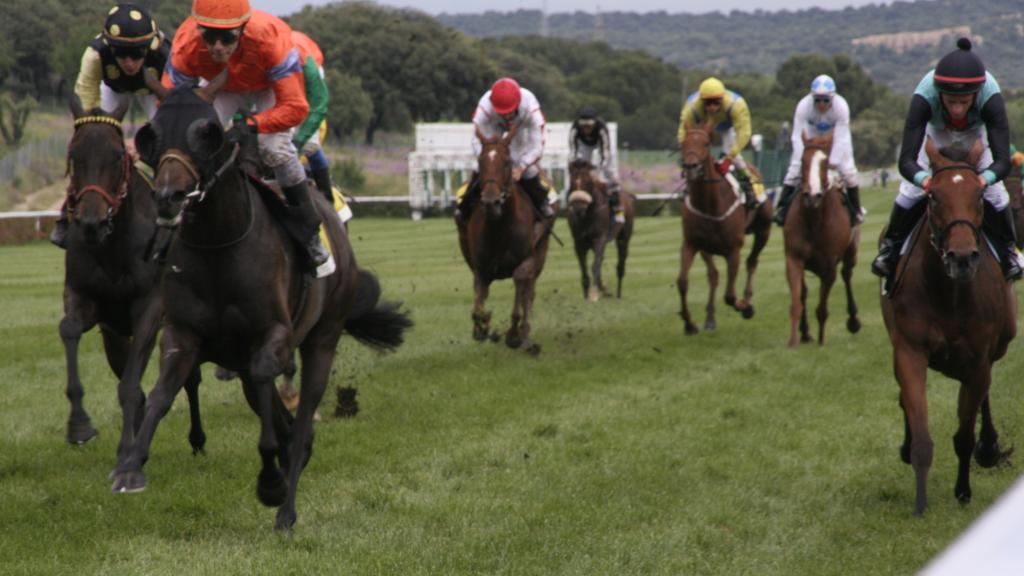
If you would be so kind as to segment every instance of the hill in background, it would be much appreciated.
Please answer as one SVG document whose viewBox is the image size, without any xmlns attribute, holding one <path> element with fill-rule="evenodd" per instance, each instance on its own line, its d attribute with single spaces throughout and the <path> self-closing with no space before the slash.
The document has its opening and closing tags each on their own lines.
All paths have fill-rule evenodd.
<svg viewBox="0 0 1024 576">
<path fill-rule="evenodd" d="M 955 45 L 956 36 L 970 36 L 991 71 L 1005 88 L 1024 89 L 1024 67 L 1019 66 L 1020 50 L 1024 42 L 1024 5 L 1018 0 L 926 0 L 837 10 L 765 11 L 701 14 L 637 13 L 609 12 L 598 15 L 584 12 L 549 14 L 547 27 L 551 36 L 584 40 L 603 40 L 616 47 L 639 49 L 687 69 L 703 69 L 734 73 L 771 74 L 794 53 L 850 54 L 878 81 L 900 92 L 910 92 L 925 72 Z M 541 29 L 542 12 L 522 10 L 508 13 L 491 12 L 475 15 L 440 15 L 440 22 L 476 37 L 534 34 Z"/>
</svg>

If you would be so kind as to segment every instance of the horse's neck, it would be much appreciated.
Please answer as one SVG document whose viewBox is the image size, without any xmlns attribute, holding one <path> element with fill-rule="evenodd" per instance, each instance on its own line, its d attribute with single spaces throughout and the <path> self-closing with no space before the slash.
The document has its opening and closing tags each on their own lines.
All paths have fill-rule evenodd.
<svg viewBox="0 0 1024 576">
<path fill-rule="evenodd" d="M 237 169 L 228 170 L 211 189 L 207 190 L 202 200 L 195 198 L 188 210 L 192 214 L 185 214 L 181 232 L 188 242 L 202 246 L 218 246 L 241 238 L 248 230 L 256 202 L 242 172 Z"/>
<path fill-rule="evenodd" d="M 724 192 L 731 192 L 731 188 L 723 177 L 718 176 L 713 167 L 710 167 L 711 172 L 705 171 L 705 175 L 695 182 L 689 194 L 691 203 L 702 211 L 711 215 L 727 208 L 735 198 L 728 200 Z"/>
</svg>

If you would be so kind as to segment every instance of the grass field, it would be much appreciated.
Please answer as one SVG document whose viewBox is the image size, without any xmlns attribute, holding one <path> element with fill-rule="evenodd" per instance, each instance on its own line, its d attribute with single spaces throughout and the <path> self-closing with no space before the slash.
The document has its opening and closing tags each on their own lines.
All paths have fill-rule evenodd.
<svg viewBox="0 0 1024 576">
<path fill-rule="evenodd" d="M 470 337 L 471 277 L 459 254 L 451 220 L 356 219 L 350 229 L 361 264 L 379 274 L 387 297 L 404 300 L 418 324 L 398 353 L 381 358 L 345 339 L 332 383 L 358 385 L 361 413 L 353 420 L 334 420 L 328 395 L 314 455 L 299 488 L 297 526 L 288 536 L 272 532 L 274 513 L 255 499 L 258 425 L 236 383 L 215 382 L 208 366 L 201 391 L 208 442 L 206 456 L 192 457 L 186 440 L 188 416 L 181 399 L 159 429 L 147 468 L 148 490 L 138 495 L 112 495 L 107 477 L 113 462 L 120 422 L 115 391 L 96 332 L 82 340 L 82 369 L 87 407 L 102 435 L 94 442 L 76 449 L 65 444 L 64 360 L 56 327 L 61 315 L 62 253 L 47 244 L 0 248 L 0 544 L 0 572 L 7 574 L 716 574 L 907 574 L 915 572 L 956 537 L 1017 478 L 1016 467 L 972 471 L 974 502 L 963 507 L 953 498 L 956 384 L 932 372 L 930 394 L 931 431 L 937 447 L 930 480 L 931 507 L 923 519 L 912 518 L 913 474 L 897 457 L 903 424 L 874 279 L 867 270 L 873 243 L 890 207 L 893 190 L 866 189 L 865 244 L 855 278 L 864 327 L 857 336 L 846 333 L 842 290 L 833 291 L 827 344 L 788 351 L 788 295 L 784 280 L 781 235 L 776 227 L 755 280 L 757 315 L 750 321 L 718 304 L 718 331 L 684 338 L 675 283 L 681 234 L 678 217 L 638 220 L 622 301 L 584 302 L 572 250 L 554 245 L 539 285 L 532 332 L 545 349 L 536 360 L 500 345 L 475 343 Z M 992 406 L 1005 445 L 1024 444 L 1024 396 L 1013 376 L 1024 368 L 1016 341 L 993 375 Z M 507 326 L 512 287 L 505 281 L 494 288 L 489 304 L 500 327 Z M 702 264 L 696 264 L 691 299 L 701 325 L 706 288 Z M 572 240 L 563 220 L 557 229 L 564 240 Z M 144 386 L 150 388 L 157 372 L 151 365 Z"/>
</svg>

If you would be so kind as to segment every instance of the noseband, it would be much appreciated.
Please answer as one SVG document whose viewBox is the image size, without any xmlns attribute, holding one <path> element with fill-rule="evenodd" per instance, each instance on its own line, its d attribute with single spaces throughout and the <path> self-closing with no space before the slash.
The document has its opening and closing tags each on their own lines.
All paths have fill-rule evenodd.
<svg viewBox="0 0 1024 576">
<path fill-rule="evenodd" d="M 931 244 L 939 254 L 943 253 L 944 249 L 948 242 L 948 237 L 951 231 L 955 226 L 962 225 L 969 227 L 975 238 L 975 243 L 980 242 L 980 231 L 979 227 L 969 220 L 961 218 L 949 222 L 942 228 L 938 227 L 931 216 L 931 208 L 929 204 L 928 211 L 928 221 L 931 234 Z M 974 166 L 964 163 L 957 163 L 942 167 L 934 171 L 932 176 L 946 170 L 969 170 L 973 176 L 976 174 Z"/>
<path fill-rule="evenodd" d="M 112 228 L 112 221 L 119 211 L 124 199 L 127 195 L 132 163 L 131 157 L 125 148 L 121 164 L 121 174 L 115 189 L 117 193 L 112 193 L 102 186 L 95 184 L 90 184 L 80 188 L 75 187 L 73 176 L 67 190 L 68 201 L 68 212 L 73 215 L 77 205 L 85 195 L 91 193 L 98 194 L 108 205 L 106 220 L 108 227 Z M 114 118 L 106 116 L 85 116 L 74 120 L 75 129 L 82 125 L 99 123 L 113 126 L 117 129 L 119 137 L 122 133 L 121 122 Z M 71 151 L 74 140 L 68 146 L 67 171 L 70 175 L 71 167 Z"/>
</svg>

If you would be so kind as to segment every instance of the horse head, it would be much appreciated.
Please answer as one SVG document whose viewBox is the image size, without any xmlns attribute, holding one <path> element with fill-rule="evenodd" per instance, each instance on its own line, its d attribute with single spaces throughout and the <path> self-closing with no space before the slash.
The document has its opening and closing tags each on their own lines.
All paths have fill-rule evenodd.
<svg viewBox="0 0 1024 576">
<path fill-rule="evenodd" d="M 828 162 L 833 142 L 833 137 L 831 133 L 827 135 L 813 138 L 809 138 L 805 133 L 800 134 L 804 145 L 801 168 L 801 192 L 803 196 L 804 206 L 810 209 L 818 209 L 822 204 L 824 194 L 828 189 Z"/>
<path fill-rule="evenodd" d="M 983 218 L 983 189 L 975 168 L 983 152 L 983 147 L 979 138 L 965 155 L 961 150 L 958 154 L 938 150 L 931 138 L 926 141 L 925 148 L 933 171 L 928 198 L 927 220 L 930 228 L 932 245 L 941 257 L 946 274 L 952 279 L 959 282 L 967 282 L 973 279 L 980 261 L 980 229 Z"/>
<path fill-rule="evenodd" d="M 711 141 L 714 128 L 710 120 L 700 126 L 695 125 L 688 122 L 685 124 L 686 132 L 681 148 L 683 174 L 688 183 L 693 183 L 708 175 L 707 168 L 710 161 L 711 147 Z"/>
<path fill-rule="evenodd" d="M 569 212 L 577 216 L 583 216 L 594 204 L 595 200 L 601 200 L 601 188 L 593 177 L 594 166 L 588 161 L 583 159 L 576 159 L 569 164 L 569 179 L 571 191 L 568 198 Z"/>
<path fill-rule="evenodd" d="M 512 162 L 509 146 L 517 131 L 519 125 L 513 125 L 511 129 L 503 135 L 486 138 L 478 127 L 475 133 L 482 145 L 480 154 L 478 158 L 478 171 L 481 190 L 480 200 L 489 218 L 497 218 L 501 216 L 503 204 L 508 197 L 513 186 L 512 177 Z"/>
<path fill-rule="evenodd" d="M 212 103 L 217 93 L 227 82 L 227 69 L 204 87 L 180 86 L 170 91 L 157 92 L 155 85 L 150 89 L 161 98 L 161 105 L 151 122 L 142 127 L 135 136 L 135 144 L 140 157 L 155 168 L 154 181 L 159 220 L 162 225 L 176 225 L 187 198 L 200 194 L 215 172 L 215 160 L 224 147 L 225 134 Z"/>
<path fill-rule="evenodd" d="M 128 101 L 111 113 L 96 109 L 88 112 L 84 110 L 78 96 L 73 96 L 70 103 L 70 108 L 74 118 L 74 133 L 68 147 L 67 170 L 70 179 L 68 191 L 68 212 L 83 232 L 86 243 L 100 245 L 113 230 L 113 220 L 127 194 L 131 168 L 131 159 L 124 144 L 121 122 L 128 108 Z"/>
</svg>

